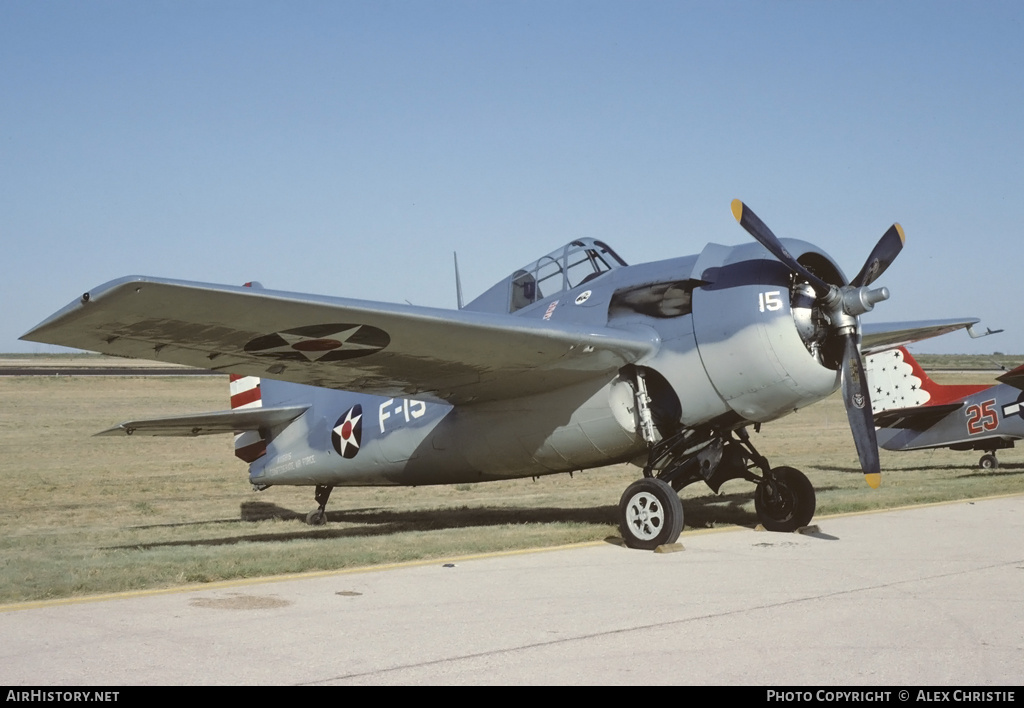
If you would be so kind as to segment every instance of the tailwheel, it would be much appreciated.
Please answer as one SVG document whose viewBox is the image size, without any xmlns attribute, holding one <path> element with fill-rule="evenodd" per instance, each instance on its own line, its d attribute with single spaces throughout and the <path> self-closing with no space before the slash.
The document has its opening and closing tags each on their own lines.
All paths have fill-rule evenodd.
<svg viewBox="0 0 1024 708">
<path fill-rule="evenodd" d="M 769 531 L 790 532 L 809 524 L 814 514 L 816 502 L 814 488 L 808 478 L 799 470 L 789 467 L 779 467 L 770 470 L 756 488 L 754 498 L 756 513 L 761 524 Z"/>
<path fill-rule="evenodd" d="M 678 539 L 683 527 L 683 509 L 679 496 L 669 484 L 657 478 L 644 478 L 628 486 L 619 502 L 620 528 L 625 544 L 630 548 L 652 550 L 661 545 L 673 543 Z"/>
<path fill-rule="evenodd" d="M 318 508 L 312 511 L 307 514 L 306 523 L 312 526 L 318 526 L 326 524 L 326 505 L 334 486 L 317 484 L 315 488 L 315 500 L 318 504 Z"/>
</svg>

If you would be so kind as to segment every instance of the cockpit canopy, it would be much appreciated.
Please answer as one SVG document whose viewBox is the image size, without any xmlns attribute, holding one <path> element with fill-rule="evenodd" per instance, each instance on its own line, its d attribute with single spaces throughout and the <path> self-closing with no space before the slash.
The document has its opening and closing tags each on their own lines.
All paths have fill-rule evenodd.
<svg viewBox="0 0 1024 708">
<path fill-rule="evenodd" d="M 568 290 L 591 280 L 614 268 L 627 265 L 611 248 L 602 242 L 592 239 L 578 239 L 513 273 L 509 312 L 514 312 L 537 301 Z"/>
<path fill-rule="evenodd" d="M 466 309 L 496 312 L 515 312 L 541 300 L 546 299 L 594 279 L 611 270 L 627 265 L 608 245 L 595 239 L 583 238 L 574 241 L 513 272 L 511 276 L 493 287 L 468 305 Z"/>
</svg>

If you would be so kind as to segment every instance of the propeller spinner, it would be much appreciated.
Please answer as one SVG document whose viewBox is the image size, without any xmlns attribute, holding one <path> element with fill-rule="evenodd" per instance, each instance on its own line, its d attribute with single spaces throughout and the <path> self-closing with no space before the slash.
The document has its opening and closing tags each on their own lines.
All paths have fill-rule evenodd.
<svg viewBox="0 0 1024 708">
<path fill-rule="evenodd" d="M 876 488 L 880 485 L 880 465 L 870 395 L 857 342 L 858 317 L 872 309 L 876 303 L 889 298 L 888 288 L 868 289 L 869 285 L 885 272 L 901 251 L 905 241 L 905 234 L 898 223 L 890 227 L 877 243 L 857 276 L 847 284 L 838 286 L 826 282 L 799 263 L 765 224 L 745 205 L 737 199 L 732 201 L 732 213 L 741 226 L 795 274 L 808 283 L 823 311 L 828 314 L 833 334 L 842 340 L 842 394 L 862 469 L 869 487 Z"/>
</svg>

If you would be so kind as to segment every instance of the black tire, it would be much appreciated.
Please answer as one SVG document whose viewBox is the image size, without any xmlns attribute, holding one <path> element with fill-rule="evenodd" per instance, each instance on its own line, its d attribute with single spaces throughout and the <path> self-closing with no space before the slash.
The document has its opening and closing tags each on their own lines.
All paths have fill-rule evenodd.
<svg viewBox="0 0 1024 708">
<path fill-rule="evenodd" d="M 994 454 L 989 453 L 982 456 L 979 462 L 980 468 L 986 470 L 994 470 L 998 468 L 998 460 Z"/>
<path fill-rule="evenodd" d="M 683 510 L 680 498 L 669 484 L 656 478 L 644 478 L 630 485 L 622 495 L 619 506 L 620 518 L 620 530 L 626 546 L 636 549 L 652 550 L 661 545 L 673 543 L 678 539 L 683 527 Z"/>
<path fill-rule="evenodd" d="M 771 470 L 769 474 L 773 479 L 762 482 L 756 488 L 754 498 L 756 513 L 761 524 L 769 531 L 790 532 L 809 524 L 813 517 L 816 505 L 815 491 L 809 479 L 799 470 L 789 467 L 779 467 Z"/>
<path fill-rule="evenodd" d="M 326 524 L 326 513 L 322 510 L 318 509 L 312 511 L 307 514 L 306 521 L 307 524 L 313 526 L 321 526 Z"/>
</svg>

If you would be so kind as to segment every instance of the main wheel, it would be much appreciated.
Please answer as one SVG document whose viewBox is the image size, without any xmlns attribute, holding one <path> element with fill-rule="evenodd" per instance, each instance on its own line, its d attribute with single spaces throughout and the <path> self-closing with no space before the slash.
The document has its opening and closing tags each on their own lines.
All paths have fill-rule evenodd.
<svg viewBox="0 0 1024 708">
<path fill-rule="evenodd" d="M 768 478 L 757 486 L 754 497 L 755 509 L 760 522 L 768 531 L 790 532 L 809 524 L 814 514 L 816 503 L 814 488 L 807 477 L 797 469 L 789 467 L 779 467 L 771 470 L 768 474 Z"/>
<path fill-rule="evenodd" d="M 313 526 L 320 526 L 326 524 L 326 512 L 322 509 L 317 509 L 308 513 L 306 519 L 306 524 Z"/>
<path fill-rule="evenodd" d="M 998 469 L 998 460 L 994 454 L 989 453 L 982 456 L 979 462 L 980 469 L 990 470 Z"/>
<path fill-rule="evenodd" d="M 652 550 L 660 545 L 673 543 L 678 539 L 683 527 L 683 510 L 680 498 L 669 484 L 656 478 L 644 478 L 628 486 L 619 502 L 620 530 L 626 545 L 630 548 Z"/>
</svg>

